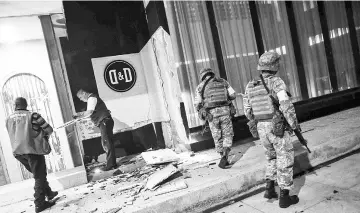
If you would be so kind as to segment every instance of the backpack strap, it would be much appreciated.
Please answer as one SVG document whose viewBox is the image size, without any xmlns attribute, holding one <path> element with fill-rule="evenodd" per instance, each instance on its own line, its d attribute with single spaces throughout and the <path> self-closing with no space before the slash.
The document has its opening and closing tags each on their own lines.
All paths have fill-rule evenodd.
<svg viewBox="0 0 360 213">
<path fill-rule="evenodd" d="M 206 86 L 209 82 L 210 80 L 214 78 L 214 76 L 213 76 L 209 78 L 205 81 L 205 82 L 202 88 L 201 93 L 202 101 L 204 98 L 204 91 Z"/>
</svg>

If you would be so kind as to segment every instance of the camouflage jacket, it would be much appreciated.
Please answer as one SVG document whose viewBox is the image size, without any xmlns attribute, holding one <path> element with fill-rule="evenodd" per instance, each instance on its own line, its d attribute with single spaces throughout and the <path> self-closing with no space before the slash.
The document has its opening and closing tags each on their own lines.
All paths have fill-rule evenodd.
<svg viewBox="0 0 360 213">
<path fill-rule="evenodd" d="M 290 98 L 288 95 L 287 88 L 284 81 L 279 77 L 266 73 L 267 74 L 263 74 L 264 79 L 270 78 L 271 76 L 271 84 L 267 85 L 271 93 L 274 97 L 275 98 L 279 100 L 280 104 L 279 110 L 282 112 L 285 118 L 288 122 L 291 128 L 294 129 L 298 127 L 298 122 L 293 104 L 291 103 Z M 249 85 L 254 83 L 254 79 L 247 84 L 243 98 L 244 113 L 246 117 L 250 120 L 253 119 L 252 107 L 250 103 L 249 94 Z"/>
<path fill-rule="evenodd" d="M 210 77 L 211 76 L 207 76 L 197 87 L 195 93 L 195 99 L 194 104 L 196 111 L 198 111 L 202 108 L 204 107 L 204 100 L 201 93 L 205 83 Z M 223 81 L 227 90 L 233 90 L 230 85 L 227 81 L 221 78 L 217 78 L 215 77 L 214 79 L 219 80 Z M 232 99 L 233 101 L 236 97 L 236 94 L 234 90 L 234 93 L 231 94 L 230 95 L 228 91 L 228 97 L 229 103 Z M 213 81 L 213 79 L 211 80 L 209 82 Z"/>
</svg>

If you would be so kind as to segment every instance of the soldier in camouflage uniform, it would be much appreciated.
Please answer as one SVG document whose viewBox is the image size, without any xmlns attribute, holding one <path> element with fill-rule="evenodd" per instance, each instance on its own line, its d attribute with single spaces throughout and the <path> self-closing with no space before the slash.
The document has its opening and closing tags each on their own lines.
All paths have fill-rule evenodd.
<svg viewBox="0 0 360 213">
<path fill-rule="evenodd" d="M 196 89 L 195 106 L 200 118 L 209 122 L 209 126 L 215 143 L 215 147 L 217 151 L 222 157 L 219 163 L 219 167 L 223 169 L 229 164 L 228 159 L 228 155 L 231 149 L 234 134 L 233 131 L 232 118 L 236 113 L 231 101 L 235 99 L 235 91 L 226 80 L 215 76 L 214 72 L 209 68 L 205 68 L 200 71 L 200 76 L 201 82 Z"/>
<path fill-rule="evenodd" d="M 294 150 L 289 131 L 284 131 L 282 136 L 275 135 L 274 115 L 277 113 L 270 96 L 271 95 L 280 102 L 280 110 L 292 129 L 300 128 L 296 115 L 294 107 L 290 100 L 286 85 L 280 77 L 275 76 L 280 66 L 279 62 L 280 56 L 275 52 L 265 52 L 259 59 L 257 70 L 260 71 L 265 83 L 270 91 L 270 95 L 260 80 L 252 80 L 247 84 L 244 97 L 243 96 L 244 112 L 248 120 L 255 119 L 257 122 L 257 130 L 260 140 L 263 144 L 267 161 L 266 176 L 266 189 L 264 197 L 269 199 L 278 197 L 274 187 L 276 180 L 280 188 L 280 194 L 279 207 L 285 208 L 293 204 L 296 204 L 299 200 L 297 196 L 289 196 L 289 191 L 293 186 L 293 176 Z"/>
</svg>

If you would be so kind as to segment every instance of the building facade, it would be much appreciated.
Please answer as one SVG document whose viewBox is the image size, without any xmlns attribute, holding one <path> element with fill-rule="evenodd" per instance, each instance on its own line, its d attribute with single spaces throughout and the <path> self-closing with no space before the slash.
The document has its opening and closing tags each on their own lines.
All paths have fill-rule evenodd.
<svg viewBox="0 0 360 213">
<path fill-rule="evenodd" d="M 32 109 L 43 111 L 56 126 L 70 120 L 73 113 L 84 110 L 86 106 L 77 99 L 76 92 L 81 88 L 100 95 L 108 106 L 115 121 L 115 144 L 118 150 L 124 149 L 126 154 L 136 153 L 148 148 L 165 146 L 179 151 L 203 149 L 197 145 L 204 141 L 204 147 L 212 147 L 212 142 L 196 133 L 204 125 L 198 118 L 193 105 L 195 88 L 199 83 L 199 70 L 205 67 L 211 67 L 217 75 L 228 80 L 237 93 L 235 103 L 238 121 L 243 119 L 242 98 L 247 82 L 257 77 L 256 67 L 259 56 L 266 51 L 277 51 L 281 56 L 281 66 L 279 74 L 286 83 L 294 104 L 310 103 L 329 97 L 337 96 L 344 97 L 358 89 L 360 82 L 360 2 L 304 1 L 285 2 L 281 1 L 147 1 L 73 2 L 63 1 L 53 10 L 0 17 L 0 65 L 2 82 L 1 89 L 4 110 L 0 110 L 0 118 L 4 120 L 11 110 L 11 102 L 15 96 L 22 94 L 35 101 Z M 100 155 L 103 151 L 100 144 L 99 133 L 88 120 L 59 131 L 52 141 L 56 152 L 49 160 L 51 173 L 82 166 L 84 156 Z M 15 182 L 28 178 L 20 168 L 11 170 L 11 165 L 17 165 L 15 160 L 11 160 L 10 145 L 7 136 L 1 139 L 1 162 L 0 173 L 4 174 L 0 184 Z M 246 129 L 235 125 L 235 137 L 241 138 L 250 135 Z M 16 34 L 8 34 L 15 28 L 22 39 L 14 40 Z M 30 85 L 22 89 L 21 85 Z M 14 69 L 14 64 L 21 67 Z M 2 135 L 7 135 L 5 129 Z M 118 151 L 117 156 L 123 155 Z"/>
</svg>

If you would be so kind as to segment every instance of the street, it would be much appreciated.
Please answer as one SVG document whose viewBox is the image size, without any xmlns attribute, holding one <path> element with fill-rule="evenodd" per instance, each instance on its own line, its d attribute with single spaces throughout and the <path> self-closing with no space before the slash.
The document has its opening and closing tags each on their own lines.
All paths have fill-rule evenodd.
<svg viewBox="0 0 360 213">
<path fill-rule="evenodd" d="M 340 160 L 324 166 L 307 174 L 300 176 L 294 180 L 295 188 L 289 194 L 298 194 L 300 200 L 299 203 L 288 208 L 284 209 L 279 208 L 278 204 L 278 200 L 268 200 L 263 197 L 263 191 L 257 194 L 236 202 L 228 202 L 228 205 L 224 207 L 222 206 L 204 212 L 227 213 L 238 213 L 242 212 L 251 213 L 279 213 L 283 212 L 302 213 L 356 213 L 360 212 L 360 169 L 359 165 L 360 159 L 360 155 L 358 151 L 356 154 L 347 157 Z M 278 194 L 280 189 L 276 186 Z"/>
</svg>

